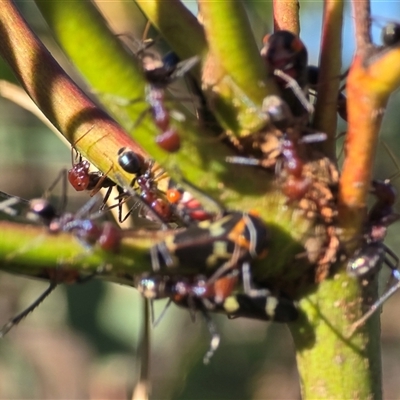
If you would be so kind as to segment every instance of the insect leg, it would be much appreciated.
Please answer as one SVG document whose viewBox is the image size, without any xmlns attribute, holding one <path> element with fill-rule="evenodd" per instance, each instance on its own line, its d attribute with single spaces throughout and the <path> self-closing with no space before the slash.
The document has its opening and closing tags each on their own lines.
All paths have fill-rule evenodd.
<svg viewBox="0 0 400 400">
<path fill-rule="evenodd" d="M 24 318 L 43 302 L 57 286 L 57 282 L 50 282 L 48 287 L 31 305 L 11 319 L 0 329 L 0 338 L 4 337 L 8 332 Z"/>
</svg>

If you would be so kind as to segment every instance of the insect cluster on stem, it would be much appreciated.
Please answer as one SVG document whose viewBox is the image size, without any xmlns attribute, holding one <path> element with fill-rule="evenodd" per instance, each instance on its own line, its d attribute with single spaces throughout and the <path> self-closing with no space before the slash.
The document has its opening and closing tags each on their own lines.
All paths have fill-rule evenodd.
<svg viewBox="0 0 400 400">
<path fill-rule="evenodd" d="M 72 167 L 68 172 L 68 180 L 77 191 L 90 190 L 92 197 L 102 188 L 108 188 L 100 213 L 92 212 L 98 200 L 94 197 L 75 213 L 57 212 L 45 198 L 30 201 L 27 205 L 29 218 L 34 217 L 46 226 L 50 235 L 66 232 L 73 234 L 85 248 L 118 254 L 125 237 L 138 230 L 122 230 L 109 222 L 97 222 L 98 216 L 104 216 L 111 207 L 118 206 L 120 223 L 128 218 L 138 205 L 143 211 L 141 215 L 156 222 L 164 230 L 162 238 L 148 247 L 146 254 L 151 270 L 132 277 L 133 283 L 143 296 L 153 301 L 162 298 L 186 308 L 193 314 L 198 310 L 205 317 L 212 339 L 204 361 L 209 360 L 219 343 L 219 336 L 210 316 L 212 312 L 224 313 L 230 318 L 244 317 L 285 323 L 295 321 L 299 314 L 295 298 L 285 292 L 285 288 L 268 281 L 257 279 L 253 266 L 261 260 L 267 259 L 274 239 L 271 227 L 257 212 L 248 210 L 230 210 L 184 179 L 171 180 L 154 160 L 142 156 L 126 146 L 121 146 L 116 154 L 108 155 L 131 179 L 128 185 L 117 173 L 115 182 L 109 178 L 107 173 L 90 172 L 90 163 L 82 159 L 73 143 Z M 228 140 L 232 155 L 221 161 L 238 164 L 238 168 L 259 167 L 273 174 L 275 187 L 285 196 L 287 206 L 296 207 L 318 230 L 322 242 L 315 248 L 307 248 L 307 240 L 303 243 L 310 266 L 311 283 L 320 282 L 328 276 L 341 251 L 341 247 L 337 230 L 337 193 L 339 174 L 336 164 L 322 153 L 318 145 L 326 139 L 326 134 L 312 129 L 310 122 L 313 112 L 309 90 L 315 83 L 311 78 L 318 74 L 308 67 L 307 50 L 300 38 L 288 31 L 277 31 L 264 39 L 261 55 L 270 74 L 281 91 L 281 96 L 266 96 L 260 111 L 268 116 L 268 125 L 243 137 Z M 359 277 L 376 270 L 382 260 L 391 268 L 394 277 L 400 282 L 397 257 L 383 243 L 388 225 L 399 219 L 393 208 L 396 196 L 389 182 L 372 181 L 373 192 L 377 200 L 368 215 L 362 245 L 348 261 L 348 273 Z M 167 153 L 177 153 L 185 136 L 171 121 L 171 111 L 166 102 L 166 91 L 169 84 L 189 71 L 200 60 L 197 56 L 185 61 L 153 67 L 142 66 L 147 82 L 144 98 L 159 133 L 155 138 L 156 143 Z M 11 320 L 1 331 L 2 336 L 31 311 L 61 282 L 72 283 L 82 280 L 81 273 L 61 268 L 53 273 L 47 269 L 41 274 L 51 281 L 49 289 L 25 311 Z M 399 31 L 388 26 L 384 32 L 384 43 L 388 46 L 398 44 Z M 115 205 L 105 206 L 114 186 L 118 191 Z M 121 205 L 134 202 L 124 216 Z M 5 212 L 11 208 L 6 199 L 0 211 Z M 386 299 L 387 295 L 372 306 L 374 310 Z M 339 92 L 338 101 L 344 100 Z"/>
</svg>

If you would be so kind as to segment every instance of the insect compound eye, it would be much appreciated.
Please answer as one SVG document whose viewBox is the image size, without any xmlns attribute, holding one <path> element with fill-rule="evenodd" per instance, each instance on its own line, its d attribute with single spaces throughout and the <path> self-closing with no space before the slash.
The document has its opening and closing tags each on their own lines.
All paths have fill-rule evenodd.
<svg viewBox="0 0 400 400">
<path fill-rule="evenodd" d="M 142 157 L 131 150 L 124 147 L 118 151 L 118 162 L 121 167 L 127 172 L 133 174 L 138 174 L 140 173 L 144 163 L 144 161 Z"/>
</svg>

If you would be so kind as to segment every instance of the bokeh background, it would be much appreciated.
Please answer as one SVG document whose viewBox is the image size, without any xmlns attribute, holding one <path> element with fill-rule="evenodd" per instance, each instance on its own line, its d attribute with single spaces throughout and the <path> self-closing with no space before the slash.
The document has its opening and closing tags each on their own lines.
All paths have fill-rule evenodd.
<svg viewBox="0 0 400 400">
<path fill-rule="evenodd" d="M 83 285 L 61 286 L 36 310 L 0 341 L 0 399 L 124 399 L 129 397 L 139 377 L 140 365 L 139 343 L 144 324 L 144 304 L 136 290 L 93 280 Z M 219 399 L 300 399 L 298 378 L 292 341 L 286 326 L 242 319 L 231 321 L 222 315 L 213 317 L 223 338 L 220 347 L 208 366 L 203 365 L 202 358 L 208 348 L 210 338 L 202 317 L 193 323 L 188 312 L 173 305 L 167 311 L 159 325 L 151 331 L 151 399 Z M 71 151 L 46 127 L 29 113 L 7 100 L 0 97 L 0 190 L 29 199 L 41 195 L 61 169 L 71 167 Z M 385 399 L 400 399 L 400 321 L 398 307 L 400 296 L 399 292 L 385 304 L 382 316 L 383 368 Z M 46 283 L 0 273 L 0 325 L 29 304 L 45 289 Z M 141 40 L 145 20 L 133 2 L 99 2 L 98 5 L 107 17 L 115 33 L 129 33 Z M 302 38 L 309 51 L 310 64 L 317 64 L 318 60 L 322 7 L 322 2 L 301 2 Z M 17 2 L 26 18 L 54 55 L 79 83 L 84 84 L 50 36 L 45 23 L 32 2 Z M 390 101 L 382 129 L 381 139 L 400 160 L 400 98 L 396 92 Z M 272 31 L 271 3 L 247 0 L 248 14 L 260 47 L 263 35 Z M 372 2 L 374 42 L 380 44 L 379 31 L 388 19 L 400 19 L 400 2 Z M 374 176 L 379 179 L 389 178 L 400 172 L 383 145 L 379 144 Z M 346 7 L 343 47 L 343 72 L 349 67 L 354 49 L 351 9 Z M 398 254 L 400 223 L 391 227 L 386 243 Z M 87 200 L 87 195 L 69 190 L 69 209 L 75 210 Z M 0 79 L 14 80 L 9 68 L 0 60 Z M 156 315 L 163 310 L 165 302 L 156 303 Z M 382 271 L 382 287 L 388 279 L 388 271 Z M 341 120 L 338 133 L 346 131 L 346 124 Z M 196 4 L 188 1 L 187 6 L 196 13 Z M 341 149 L 343 139 L 338 139 L 338 153 Z M 400 179 L 392 182 L 398 188 Z"/>
</svg>

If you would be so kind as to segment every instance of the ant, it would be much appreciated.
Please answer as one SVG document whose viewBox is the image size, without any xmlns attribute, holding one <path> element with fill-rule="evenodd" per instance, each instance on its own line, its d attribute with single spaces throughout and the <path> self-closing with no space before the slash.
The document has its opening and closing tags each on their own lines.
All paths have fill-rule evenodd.
<svg viewBox="0 0 400 400">
<path fill-rule="evenodd" d="M 309 115 L 313 111 L 305 97 L 305 90 L 307 86 L 307 71 L 308 53 L 306 47 L 299 37 L 291 32 L 285 30 L 281 30 L 267 35 L 263 39 L 263 47 L 260 53 L 267 66 L 275 77 L 276 84 L 282 89 L 284 99 L 290 106 L 293 113 L 296 117 L 302 116 L 305 109 Z"/>
<path fill-rule="evenodd" d="M 71 147 L 71 160 L 72 168 L 67 171 L 67 177 L 69 182 L 77 192 L 86 190 L 90 191 L 90 196 L 92 197 L 96 194 L 103 188 L 107 188 L 106 194 L 104 196 L 103 201 L 100 207 L 100 211 L 104 209 L 114 187 L 116 187 L 120 196 L 123 191 L 118 185 L 105 174 L 99 171 L 90 172 L 90 163 L 82 158 L 81 154 L 76 149 L 76 144 L 94 128 L 92 127 L 80 138 Z M 118 206 L 119 211 L 118 218 L 120 223 L 125 222 L 122 218 L 122 205 L 119 201 Z M 75 157 L 73 156 L 75 151 Z"/>
<path fill-rule="evenodd" d="M 282 186 L 282 192 L 288 197 L 289 201 L 299 200 L 303 198 L 311 186 L 312 182 L 308 177 L 304 176 L 303 170 L 307 159 L 307 154 L 305 145 L 326 140 L 326 133 L 317 132 L 301 135 L 298 129 L 292 126 L 294 122 L 292 113 L 285 101 L 275 96 L 268 96 L 263 103 L 263 111 L 269 115 L 271 121 L 276 127 L 285 130 L 281 131 L 282 137 L 278 142 L 277 155 L 282 159 L 282 167 L 277 165 L 276 160 L 268 157 L 265 159 L 259 159 L 236 156 L 227 157 L 226 161 L 244 165 L 261 166 L 267 168 L 275 164 L 276 169 L 283 180 Z M 276 153 L 276 148 L 273 152 Z"/>
<path fill-rule="evenodd" d="M 22 200 L 28 207 L 26 214 L 26 218 L 33 222 L 39 222 L 48 228 L 49 233 L 54 234 L 61 232 L 72 232 L 79 241 L 86 247 L 92 248 L 94 245 L 98 244 L 102 250 L 109 252 L 118 252 L 121 239 L 120 231 L 111 223 L 107 222 L 100 226 L 94 223 L 93 219 L 103 215 L 99 213 L 92 215 L 89 214 L 99 199 L 93 196 L 89 201 L 82 206 L 75 214 L 57 211 L 55 207 L 45 198 L 41 198 L 33 199 L 29 201 Z M 45 274 L 50 280 L 49 286 L 30 306 L 14 317 L 0 329 L 0 337 L 2 337 L 45 300 L 50 293 L 56 288 L 59 283 L 68 283 L 83 282 L 93 277 L 94 273 L 82 278 L 77 271 L 56 271 L 46 269 Z M 63 170 L 51 187 L 52 189 L 62 176 L 65 182 L 65 173 Z M 64 209 L 66 200 L 61 201 Z M 66 197 L 65 191 L 62 197 Z"/>
<path fill-rule="evenodd" d="M 174 222 L 188 226 L 194 222 L 199 222 L 213 219 L 223 214 L 222 207 L 213 199 L 207 196 L 184 179 L 180 178 L 180 187 L 175 183 L 170 180 L 168 189 L 164 192 L 159 189 L 157 184 L 164 176 L 163 170 L 155 176 L 154 161 L 151 160 L 146 161 L 128 148 L 122 147 L 118 152 L 118 164 L 127 172 L 135 175 L 129 186 L 134 187 L 136 185 L 140 192 L 140 199 L 151 209 L 157 220 L 163 223 Z M 187 187 L 190 191 L 195 192 L 205 200 L 213 211 L 209 211 L 204 208 L 201 203 L 190 194 L 188 190 L 182 188 L 182 186 Z M 120 198 L 127 197 L 127 190 L 131 196 L 138 196 L 135 192 L 127 188 Z"/>
<path fill-rule="evenodd" d="M 189 308 L 193 320 L 195 311 L 200 311 L 206 323 L 211 339 L 209 349 L 202 360 L 207 365 L 219 345 L 220 338 L 215 325 L 208 312 L 213 306 L 214 299 L 218 297 L 222 300 L 226 298 L 230 295 L 237 280 L 237 274 L 235 270 L 230 276 L 220 278 L 211 285 L 207 287 L 206 278 L 200 275 L 192 277 L 184 277 L 175 275 L 171 276 L 162 276 L 158 275 L 150 276 L 144 275 L 137 278 L 135 286 L 144 297 L 152 301 L 156 299 L 169 298 L 168 301 L 160 315 L 154 323 L 156 327 L 165 314 L 172 302 L 185 307 Z M 154 315 L 152 319 L 154 322 Z"/>
<path fill-rule="evenodd" d="M 400 42 L 400 24 L 396 22 L 392 21 L 387 24 L 382 30 L 381 36 L 383 44 L 388 47 L 391 46 L 395 46 L 399 44 Z"/>
<path fill-rule="evenodd" d="M 128 148 L 122 147 L 118 152 L 118 162 L 122 169 L 131 174 L 136 174 L 129 186 L 129 188 L 126 188 L 119 198 L 127 197 L 127 190 L 131 196 L 137 196 L 136 191 L 129 189 L 137 185 L 140 192 L 140 198 L 146 206 L 148 206 L 157 219 L 164 223 L 170 222 L 174 217 L 172 209 L 170 204 L 162 191 L 159 190 L 157 186 L 157 180 L 164 174 L 163 172 L 158 176 L 154 175 L 155 169 L 153 168 L 154 164 L 153 160 L 146 161 L 139 155 Z M 132 212 L 132 208 L 125 218 Z"/>
<path fill-rule="evenodd" d="M 156 136 L 155 141 L 162 149 L 170 153 L 177 152 L 181 146 L 181 139 L 177 129 L 170 125 L 170 112 L 166 106 L 166 88 L 177 79 L 184 76 L 191 68 L 199 62 L 199 57 L 195 56 L 183 61 L 179 62 L 176 57 L 167 58 L 165 62 L 160 61 L 155 59 L 153 55 L 146 51 L 147 48 L 154 44 L 154 41 L 150 41 L 140 48 L 135 54 L 142 62 L 144 76 L 147 82 L 145 100 L 149 105 L 149 109 L 143 112 L 136 122 L 134 127 L 140 123 L 146 112 L 150 111 L 156 126 L 160 129 L 161 133 Z M 130 103 L 137 101 L 133 99 Z"/>
<path fill-rule="evenodd" d="M 394 205 L 397 199 L 397 193 L 391 182 L 400 175 L 398 170 L 392 177 L 383 181 L 372 180 L 372 194 L 376 196 L 376 201 L 368 213 L 364 237 L 362 245 L 349 260 L 347 266 L 347 271 L 350 276 L 361 277 L 371 272 L 375 272 L 380 267 L 383 262 L 391 271 L 392 277 L 398 282 L 393 285 L 372 305 L 367 313 L 352 325 L 352 332 L 367 321 L 373 313 L 400 288 L 400 284 L 399 259 L 395 253 L 383 243 L 389 226 L 400 219 L 400 215 L 394 211 Z M 393 161 L 400 170 L 400 166 L 397 159 L 387 145 L 383 143 Z"/>
<path fill-rule="evenodd" d="M 181 143 L 179 134 L 175 128 L 170 125 L 170 117 L 169 112 L 165 104 L 165 91 L 166 87 L 178 78 L 181 77 L 195 65 L 200 59 L 196 56 L 181 62 L 175 65 L 165 64 L 151 69 L 148 65 L 144 65 L 144 72 L 148 85 L 146 89 L 146 100 L 148 103 L 155 123 L 161 132 L 155 139 L 157 144 L 163 149 L 168 152 L 173 153 L 180 149 Z"/>
<path fill-rule="evenodd" d="M 298 311 L 293 302 L 285 298 L 272 296 L 267 289 L 252 289 L 251 284 L 250 265 L 246 262 L 242 267 L 242 277 L 244 289 L 244 293 L 235 293 L 235 288 L 239 280 L 239 270 L 232 271 L 209 284 L 206 277 L 197 275 L 191 277 L 171 276 L 142 276 L 138 278 L 135 285 L 143 296 L 151 300 L 168 297 L 170 299 L 155 324 L 157 324 L 164 315 L 171 302 L 189 309 L 191 312 L 200 311 L 205 319 L 211 338 L 210 347 L 203 360 L 207 364 L 219 345 L 220 339 L 213 322 L 209 315 L 209 311 L 223 313 L 231 319 L 239 317 L 246 317 L 265 321 L 290 322 L 298 319 Z"/>
<path fill-rule="evenodd" d="M 392 276 L 397 282 L 371 306 L 368 312 L 351 326 L 351 332 L 353 332 L 360 326 L 366 322 L 383 303 L 391 297 L 400 287 L 400 273 L 398 269 L 399 263 L 399 259 L 394 252 L 383 243 L 387 230 L 388 226 L 400 219 L 400 215 L 393 211 L 393 205 L 396 199 L 396 193 L 393 187 L 388 180 L 385 181 L 372 181 L 373 193 L 378 199 L 368 214 L 366 232 L 363 244 L 349 260 L 347 266 L 347 271 L 350 276 L 361 277 L 366 275 L 371 272 L 375 272 L 383 263 L 391 270 Z"/>
</svg>

